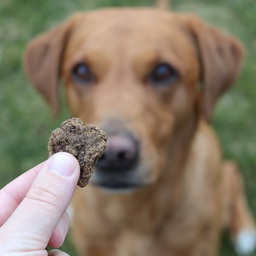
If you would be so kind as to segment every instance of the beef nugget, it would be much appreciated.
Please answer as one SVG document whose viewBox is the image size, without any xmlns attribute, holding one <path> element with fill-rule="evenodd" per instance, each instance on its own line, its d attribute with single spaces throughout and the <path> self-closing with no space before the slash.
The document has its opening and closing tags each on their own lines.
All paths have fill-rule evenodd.
<svg viewBox="0 0 256 256">
<path fill-rule="evenodd" d="M 48 144 L 49 157 L 54 154 L 58 152 L 66 152 L 72 154 L 78 161 L 80 165 L 80 176 L 78 182 L 78 186 L 85 187 L 88 183 L 93 171 L 93 167 L 96 165 L 97 161 L 102 155 L 107 146 L 107 136 L 105 132 L 100 128 L 94 126 L 90 124 L 84 123 L 78 118 L 69 117 L 67 120 L 62 123 L 60 128 L 53 130 Z"/>
</svg>

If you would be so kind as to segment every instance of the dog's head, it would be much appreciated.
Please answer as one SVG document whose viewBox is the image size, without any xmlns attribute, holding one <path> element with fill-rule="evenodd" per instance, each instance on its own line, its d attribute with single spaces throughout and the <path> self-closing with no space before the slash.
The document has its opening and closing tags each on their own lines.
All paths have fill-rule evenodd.
<svg viewBox="0 0 256 256">
<path fill-rule="evenodd" d="M 99 186 L 116 189 L 131 188 L 154 183 L 161 175 L 161 171 L 170 157 L 169 149 L 180 130 L 187 126 L 192 116 L 201 116 L 209 122 L 216 101 L 233 83 L 239 72 L 243 55 L 243 50 L 241 46 L 236 40 L 205 24 L 196 15 L 181 15 L 153 9 L 109 9 L 86 13 L 79 13 L 71 17 L 67 22 L 36 38 L 28 47 L 25 53 L 25 68 L 28 76 L 34 85 L 50 104 L 55 117 L 59 112 L 58 89 L 58 79 L 62 78 L 65 86 L 66 96 L 72 114 L 87 122 L 100 126 L 106 131 L 109 137 L 108 148 L 98 163 L 91 181 Z"/>
</svg>

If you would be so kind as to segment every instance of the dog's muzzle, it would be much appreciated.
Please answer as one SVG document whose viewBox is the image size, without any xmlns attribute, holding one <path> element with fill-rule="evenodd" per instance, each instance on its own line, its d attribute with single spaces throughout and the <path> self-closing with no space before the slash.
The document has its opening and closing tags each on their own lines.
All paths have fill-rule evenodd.
<svg viewBox="0 0 256 256">
<path fill-rule="evenodd" d="M 119 134 L 112 134 L 108 135 L 107 147 L 104 153 L 100 159 L 99 159 L 95 168 L 95 173 L 96 174 L 92 175 L 97 177 L 92 178 L 93 184 L 103 187 L 113 189 L 125 189 L 139 186 L 130 177 L 135 175 L 133 173 L 139 160 L 139 144 L 131 133 L 121 133 Z"/>
</svg>

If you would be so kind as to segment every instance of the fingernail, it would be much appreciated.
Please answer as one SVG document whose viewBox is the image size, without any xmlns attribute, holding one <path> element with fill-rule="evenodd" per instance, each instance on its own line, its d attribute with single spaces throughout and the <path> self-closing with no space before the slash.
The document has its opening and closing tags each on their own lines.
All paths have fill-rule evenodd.
<svg viewBox="0 0 256 256">
<path fill-rule="evenodd" d="M 74 162 L 67 154 L 63 153 L 58 153 L 51 156 L 50 160 L 49 169 L 49 170 L 58 174 L 65 177 L 70 177 L 74 172 L 75 168 L 75 164 Z"/>
</svg>

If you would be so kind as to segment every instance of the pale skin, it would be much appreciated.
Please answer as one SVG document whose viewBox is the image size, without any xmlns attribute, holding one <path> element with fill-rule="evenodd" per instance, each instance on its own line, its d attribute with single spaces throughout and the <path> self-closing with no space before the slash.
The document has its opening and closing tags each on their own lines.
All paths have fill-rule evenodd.
<svg viewBox="0 0 256 256">
<path fill-rule="evenodd" d="M 0 192 L 0 247 L 2 256 L 8 255 L 59 256 L 67 256 L 67 254 L 59 250 L 53 250 L 49 252 L 45 249 L 48 245 L 54 248 L 60 247 L 63 243 L 69 227 L 69 217 L 66 211 L 75 189 L 78 180 L 80 167 L 76 159 L 71 155 L 67 153 L 57 153 L 46 161 L 43 162 L 26 172 L 19 177 L 8 184 Z"/>
</svg>

